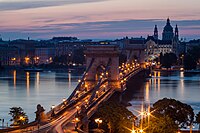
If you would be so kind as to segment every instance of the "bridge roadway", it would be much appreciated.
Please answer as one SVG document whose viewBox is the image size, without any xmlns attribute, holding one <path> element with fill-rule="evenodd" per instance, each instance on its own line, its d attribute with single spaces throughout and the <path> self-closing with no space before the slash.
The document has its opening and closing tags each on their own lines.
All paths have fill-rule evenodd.
<svg viewBox="0 0 200 133">
<path fill-rule="evenodd" d="M 96 101 L 94 105 L 91 105 L 91 108 L 89 109 L 87 115 L 89 119 L 95 112 L 100 104 L 104 101 L 108 100 L 112 95 L 115 91 L 114 89 L 109 89 L 107 92 L 107 94 L 103 95 L 104 96 L 100 98 L 100 99 Z M 125 81 L 129 79 L 133 76 L 140 72 L 142 69 L 143 68 L 138 67 L 134 69 L 135 70 L 128 73 L 128 74 L 120 78 L 121 81 Z M 70 133 L 74 131 L 75 124 L 74 124 L 72 120 L 71 122 L 66 124 L 65 122 L 66 127 L 65 125 L 63 129 L 65 132 L 66 133 Z M 124 83 L 123 89 L 124 88 L 125 89 L 121 91 L 124 91 L 126 88 Z"/>
<path fill-rule="evenodd" d="M 106 89 L 102 86 L 104 85 L 108 82 L 106 80 L 106 83 L 105 80 L 100 83 L 100 87 L 98 90 L 98 97 L 93 100 L 88 106 L 86 101 L 91 97 L 95 90 L 91 90 L 87 93 L 83 94 L 82 96 L 77 99 L 72 98 L 74 99 L 71 102 L 64 106 L 60 106 L 64 104 L 60 104 L 59 106 L 60 110 L 55 111 L 55 113 L 60 113 L 60 115 L 58 117 L 54 118 L 51 120 L 46 124 L 40 126 L 38 131 L 38 127 L 37 125 L 29 127 L 24 130 L 24 132 L 29 132 L 36 133 L 40 132 L 41 133 L 72 133 L 74 132 L 75 124 L 74 122 L 75 116 L 77 113 L 77 108 L 75 107 L 80 107 L 83 105 L 87 105 L 88 109 L 88 118 L 89 118 L 94 114 L 98 107 L 98 105 L 104 101 L 105 101 L 110 98 L 115 91 L 113 90 L 115 89 L 107 88 Z M 131 77 L 138 73 L 138 72 L 142 70 L 139 66 L 134 68 L 130 72 L 123 74 L 120 79 L 121 81 L 125 81 L 129 79 Z M 23 132 L 23 130 L 17 130 L 10 132 L 11 133 L 16 133 Z M 124 89 L 125 83 L 125 82 L 124 82 L 122 86 Z"/>
</svg>

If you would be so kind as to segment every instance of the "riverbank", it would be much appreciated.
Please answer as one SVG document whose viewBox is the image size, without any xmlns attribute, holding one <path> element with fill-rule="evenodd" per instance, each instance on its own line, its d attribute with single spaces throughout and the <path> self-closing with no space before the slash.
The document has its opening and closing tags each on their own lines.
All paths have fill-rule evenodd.
<svg viewBox="0 0 200 133">
<path fill-rule="evenodd" d="M 86 67 L 84 66 L 63 66 L 57 65 L 59 66 L 55 65 L 56 66 L 52 65 L 54 66 L 50 65 L 41 65 L 43 66 L 38 66 L 33 68 L 40 69 L 42 69 L 40 70 L 47 72 L 45 71 L 50 72 L 72 72 L 83 73 L 85 71 Z M 11 70 L 23 71 L 28 68 L 31 68 L 28 66 L 19 66 L 21 67 L 17 66 L 9 66 L 5 67 L 1 67 L 0 71 L 13 71 Z"/>
</svg>

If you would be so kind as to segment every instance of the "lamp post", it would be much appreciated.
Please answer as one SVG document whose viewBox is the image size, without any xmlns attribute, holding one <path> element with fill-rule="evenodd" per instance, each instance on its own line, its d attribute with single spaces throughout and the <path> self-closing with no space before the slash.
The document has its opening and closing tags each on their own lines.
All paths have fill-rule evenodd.
<svg viewBox="0 0 200 133">
<path fill-rule="evenodd" d="M 79 108 L 81 107 L 77 106 L 76 105 L 77 112 L 77 116 L 79 113 Z"/>
<path fill-rule="evenodd" d="M 52 119 L 55 115 L 55 112 L 54 111 L 55 105 L 52 105 L 51 108 L 52 112 L 51 115 Z"/>
<path fill-rule="evenodd" d="M 64 105 L 68 104 L 67 103 L 67 102 L 66 98 L 62 98 L 64 99 L 62 100 Z"/>
<path fill-rule="evenodd" d="M 98 130 L 100 126 L 100 125 L 103 121 L 99 118 L 98 118 L 96 119 L 95 120 L 95 121 L 98 125 Z"/>
<path fill-rule="evenodd" d="M 79 118 L 76 117 L 75 120 L 75 132 L 77 130 L 78 126 L 78 122 L 80 121 Z"/>
<path fill-rule="evenodd" d="M 136 130 L 133 129 L 131 132 L 132 133 L 136 133 Z"/>
</svg>

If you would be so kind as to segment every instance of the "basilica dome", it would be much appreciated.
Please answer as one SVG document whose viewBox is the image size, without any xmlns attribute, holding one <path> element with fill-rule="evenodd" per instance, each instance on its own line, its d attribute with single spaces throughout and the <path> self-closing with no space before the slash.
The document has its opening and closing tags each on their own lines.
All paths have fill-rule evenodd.
<svg viewBox="0 0 200 133">
<path fill-rule="evenodd" d="M 165 26 L 163 31 L 166 32 L 173 32 L 173 28 L 170 23 L 170 19 L 168 17 L 167 22 L 166 26 Z"/>
</svg>

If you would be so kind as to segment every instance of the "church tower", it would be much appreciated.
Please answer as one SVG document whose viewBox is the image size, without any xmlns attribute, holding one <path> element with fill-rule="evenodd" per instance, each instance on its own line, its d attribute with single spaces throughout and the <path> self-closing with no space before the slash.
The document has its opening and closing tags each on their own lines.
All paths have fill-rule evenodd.
<svg viewBox="0 0 200 133">
<path fill-rule="evenodd" d="M 171 41 L 174 37 L 173 28 L 170 23 L 170 19 L 168 17 L 166 25 L 164 28 L 162 36 L 162 40 L 164 40 Z"/>
<path fill-rule="evenodd" d="M 175 31 L 175 38 L 178 42 L 179 39 L 179 35 L 178 26 L 176 24 Z"/>
<path fill-rule="evenodd" d="M 155 25 L 154 32 L 154 39 L 158 40 L 158 32 L 157 25 Z"/>
</svg>

